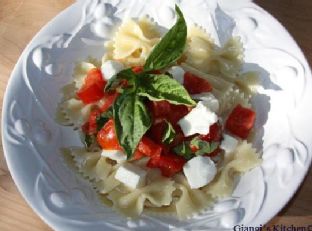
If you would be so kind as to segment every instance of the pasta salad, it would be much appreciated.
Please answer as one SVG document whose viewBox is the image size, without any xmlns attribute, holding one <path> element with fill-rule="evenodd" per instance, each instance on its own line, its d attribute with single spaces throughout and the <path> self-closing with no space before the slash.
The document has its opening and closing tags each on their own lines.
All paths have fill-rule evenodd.
<svg viewBox="0 0 312 231">
<path fill-rule="evenodd" d="M 213 204 L 216 200 L 231 195 L 235 186 L 235 178 L 259 165 L 261 161 L 260 155 L 252 146 L 250 142 L 256 115 L 250 102 L 251 95 L 256 94 L 257 76 L 254 72 L 240 73 L 243 62 L 243 47 L 238 37 L 231 38 L 221 47 L 216 45 L 206 31 L 197 26 L 187 26 L 181 10 L 176 6 L 177 19 L 175 24 L 165 35 L 161 36 L 157 25 L 147 18 L 137 20 L 129 19 L 122 23 L 111 40 L 105 43 L 106 52 L 101 62 L 91 58 L 76 65 L 72 82 L 63 88 L 63 98 L 58 107 L 56 120 L 63 125 L 72 126 L 80 133 L 85 147 L 67 147 L 61 150 L 67 163 L 88 179 L 104 203 L 128 217 L 135 218 L 146 212 L 161 214 L 173 214 L 181 219 L 190 217 Z"/>
</svg>

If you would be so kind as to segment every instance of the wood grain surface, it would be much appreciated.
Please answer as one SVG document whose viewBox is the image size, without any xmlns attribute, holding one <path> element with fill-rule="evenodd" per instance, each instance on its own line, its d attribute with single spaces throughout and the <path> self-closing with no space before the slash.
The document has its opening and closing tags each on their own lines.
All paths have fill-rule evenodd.
<svg viewBox="0 0 312 231">
<path fill-rule="evenodd" d="M 11 72 L 18 58 L 26 46 L 32 38 L 40 29 L 44 25 L 61 11 L 74 2 L 73 0 L 0 0 L 0 103 L 0 109 L 2 112 L 2 101 L 6 86 Z M 22 231 L 40 231 L 51 230 L 29 207 L 19 193 L 11 177 L 6 165 L 1 147 L 0 156 L 0 231 L 13 231 L 17 230 Z M 258 0 L 257 3 L 277 18 L 290 32 L 303 50 L 310 64 L 312 63 L 312 0 Z M 283 210 L 274 218 L 270 221 L 269 225 L 292 225 L 297 226 L 312 225 L 312 174 L 310 170 L 300 188 L 293 198 Z"/>
</svg>

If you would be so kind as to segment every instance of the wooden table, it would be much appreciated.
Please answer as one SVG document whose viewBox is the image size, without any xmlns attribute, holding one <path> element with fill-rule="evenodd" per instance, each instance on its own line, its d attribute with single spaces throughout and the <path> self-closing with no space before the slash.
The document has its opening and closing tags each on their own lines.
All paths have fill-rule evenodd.
<svg viewBox="0 0 312 231">
<path fill-rule="evenodd" d="M 1 111 L 3 95 L 11 72 L 19 56 L 27 44 L 42 26 L 45 24 L 62 10 L 74 2 L 73 0 L 0 0 L 0 93 Z M 29 207 L 19 193 L 11 177 L 6 165 L 1 148 L 0 159 L 0 230 L 4 231 L 8 230 L 12 231 L 16 230 L 33 231 L 51 230 Z M 304 52 L 310 64 L 312 63 L 312 0 L 258 0 L 256 2 L 270 12 L 281 21 L 295 38 Z M 269 224 L 302 225 L 312 224 L 312 173 L 310 171 L 300 189 L 289 203 Z"/>
</svg>

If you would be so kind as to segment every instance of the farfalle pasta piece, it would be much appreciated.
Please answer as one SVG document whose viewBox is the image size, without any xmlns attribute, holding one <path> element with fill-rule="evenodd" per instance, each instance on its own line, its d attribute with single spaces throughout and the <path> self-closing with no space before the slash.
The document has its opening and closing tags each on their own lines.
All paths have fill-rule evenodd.
<svg viewBox="0 0 312 231">
<path fill-rule="evenodd" d="M 221 74 L 227 77 L 235 77 L 238 75 L 242 65 L 243 59 L 243 48 L 241 43 L 239 37 L 235 37 L 228 40 L 223 47 L 218 47 L 214 44 L 212 40 L 202 29 L 196 27 L 192 27 L 189 31 L 189 35 L 188 39 L 185 53 L 186 59 L 186 63 L 206 73 Z"/>
<path fill-rule="evenodd" d="M 57 108 L 56 117 L 57 121 L 62 124 L 65 125 L 70 125 L 76 127 L 74 128 L 79 128 L 87 119 L 90 113 L 92 106 L 91 104 L 87 105 L 86 105 L 80 100 L 74 98 L 70 98 L 70 99 L 60 102 Z"/>
<path fill-rule="evenodd" d="M 93 180 L 97 179 L 97 169 L 99 169 L 95 166 L 98 164 L 101 157 L 100 152 L 88 152 L 84 149 L 73 149 L 71 153 L 73 157 L 75 164 L 78 168 L 78 172 L 82 174 L 85 177 L 91 180 Z M 102 164 L 100 161 L 100 165 Z"/>
<path fill-rule="evenodd" d="M 235 81 L 235 82 L 240 89 L 246 94 L 250 95 L 254 95 L 257 91 L 257 90 L 260 85 L 260 79 L 258 74 L 259 73 L 250 71 L 251 72 L 247 72 L 240 74 L 240 75 Z"/>
<path fill-rule="evenodd" d="M 210 60 L 213 54 L 214 48 L 214 44 L 212 40 L 209 36 L 203 29 L 196 26 L 192 26 L 188 28 L 188 36 L 185 50 L 186 62 L 190 65 L 197 68 L 197 69 L 204 70 L 208 74 L 209 70 L 207 66 L 207 61 Z"/>
<path fill-rule="evenodd" d="M 63 159 L 67 165 L 69 167 L 74 170 L 77 170 L 77 167 L 73 158 L 72 151 L 70 148 L 61 148 L 60 151 L 61 153 L 60 154 L 62 155 Z"/>
<path fill-rule="evenodd" d="M 244 107 L 250 108 L 251 106 L 251 104 L 249 102 L 250 98 L 243 92 L 236 88 L 233 88 L 223 94 L 222 97 L 216 97 L 218 98 L 220 107 L 219 108 L 219 113 L 225 115 L 226 115 L 231 112 L 234 108 L 236 106 L 239 104 Z M 215 91 L 212 91 L 216 94 L 214 95 L 217 95 Z"/>
<path fill-rule="evenodd" d="M 144 187 L 132 190 L 127 190 L 122 187 L 118 187 L 113 190 L 108 194 L 108 198 L 113 202 L 113 208 L 117 211 L 129 217 L 137 217 L 143 212 L 145 201 L 149 201 L 154 207 L 169 206 L 172 200 L 172 193 L 175 189 L 174 185 L 174 181 L 167 178 L 161 178 L 151 183 Z"/>
<path fill-rule="evenodd" d="M 156 26 L 149 20 L 147 18 L 143 18 L 137 22 L 131 19 L 126 21 L 121 24 L 113 39 L 105 44 L 106 49 L 106 53 L 104 57 L 103 56 L 103 61 L 111 59 L 115 60 L 119 60 L 128 66 L 133 66 L 144 65 L 145 61 L 155 45 L 160 41 L 160 36 L 156 30 Z"/>
<path fill-rule="evenodd" d="M 118 170 L 119 165 L 112 165 L 106 157 L 102 157 L 99 152 L 88 152 L 82 148 L 73 148 L 71 149 L 63 149 L 62 152 L 65 160 L 71 167 L 75 166 L 78 172 L 82 174 L 85 178 L 89 179 L 96 190 L 98 192 L 101 194 L 105 194 L 109 192 L 119 185 L 121 183 L 115 179 L 115 175 L 117 168 Z"/>
<path fill-rule="evenodd" d="M 214 200 L 213 200 L 211 196 L 207 195 L 206 193 L 199 189 L 191 189 L 188 184 L 185 177 L 180 174 L 175 177 L 176 185 L 177 189 L 181 190 L 181 194 L 179 198 L 175 203 L 176 208 L 176 212 L 179 219 L 182 219 L 190 217 L 208 207 L 212 204 Z"/>
<path fill-rule="evenodd" d="M 237 77 L 241 69 L 243 61 L 243 47 L 239 37 L 234 37 L 229 39 L 227 43 L 221 48 L 217 48 L 214 53 L 212 59 L 212 72 L 215 73 L 220 73 L 227 77 L 233 78 Z"/>
<path fill-rule="evenodd" d="M 109 192 L 119 185 L 121 185 L 119 181 L 115 179 L 115 175 L 117 170 L 120 165 L 119 164 L 113 165 L 109 162 L 107 158 L 101 156 L 101 157 L 96 165 L 95 172 L 96 170 L 96 180 L 93 185 L 94 185 L 95 189 L 101 194 L 105 194 Z"/>
<path fill-rule="evenodd" d="M 99 192 L 101 194 L 106 194 L 113 190 L 115 188 L 119 185 L 120 185 L 120 183 L 119 181 L 115 179 L 115 173 L 116 173 L 115 171 L 113 172 L 105 178 L 102 179 L 98 181 L 93 184 L 97 192 Z"/>
<path fill-rule="evenodd" d="M 55 115 L 55 120 L 60 124 L 67 126 L 73 125 L 73 123 L 69 118 L 64 110 L 64 107 L 63 102 L 75 97 L 75 93 L 77 90 L 74 82 L 71 83 L 66 85 L 61 89 L 62 95 L 63 93 L 62 99 L 60 103 L 58 103 Z"/>
<path fill-rule="evenodd" d="M 219 171 L 215 179 L 209 184 L 203 188 L 206 193 L 214 198 L 223 198 L 230 195 L 233 191 L 235 184 L 235 177 L 252 169 L 260 165 L 261 164 L 261 160 L 259 155 L 254 148 L 252 148 L 251 144 L 247 143 L 246 141 L 242 141 L 232 153 L 227 156 L 225 156 L 224 165 Z"/>
</svg>

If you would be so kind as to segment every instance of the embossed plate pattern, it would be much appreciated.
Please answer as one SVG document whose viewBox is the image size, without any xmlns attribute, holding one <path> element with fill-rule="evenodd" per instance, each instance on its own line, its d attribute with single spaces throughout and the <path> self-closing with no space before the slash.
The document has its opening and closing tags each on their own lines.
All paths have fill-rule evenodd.
<svg viewBox="0 0 312 231">
<path fill-rule="evenodd" d="M 186 230 L 231 230 L 233 225 L 239 224 L 250 225 L 264 224 L 281 209 L 297 189 L 311 163 L 312 130 L 307 128 L 312 116 L 310 105 L 312 98 L 311 71 L 301 51 L 287 32 L 272 16 L 249 0 L 236 0 L 235 5 L 229 0 L 185 0 L 167 1 L 151 0 L 147 3 L 143 0 L 89 0 L 85 1 L 81 0 L 72 5 L 53 20 L 39 32 L 23 52 L 10 78 L 4 101 L 2 123 L 3 144 L 7 161 L 13 177 L 23 196 L 44 221 L 56 230 L 126 230 L 130 228 L 138 230 L 165 230 L 173 229 Z M 147 15 L 155 20 L 160 26 L 169 27 L 174 23 L 174 3 L 179 4 L 189 23 L 195 23 L 211 32 L 213 36 L 219 36 L 220 41 L 229 36 L 229 32 L 240 35 L 244 44 L 245 63 L 244 70 L 256 70 L 261 73 L 262 87 L 258 96 L 253 99 L 257 114 L 256 130 L 254 146 L 263 151 L 263 164 L 241 178 L 232 196 L 215 204 L 214 207 L 193 218 L 183 221 L 179 221 L 172 217 L 160 217 L 144 214 L 141 219 L 133 221 L 126 219 L 100 203 L 90 185 L 67 168 L 60 157 L 59 152 L 60 147 L 80 144 L 79 136 L 71 129 L 59 126 L 54 120 L 55 107 L 60 99 L 59 89 L 71 79 L 74 62 L 85 59 L 90 55 L 100 58 L 104 52 L 103 42 L 109 38 L 123 18 Z"/>
</svg>

